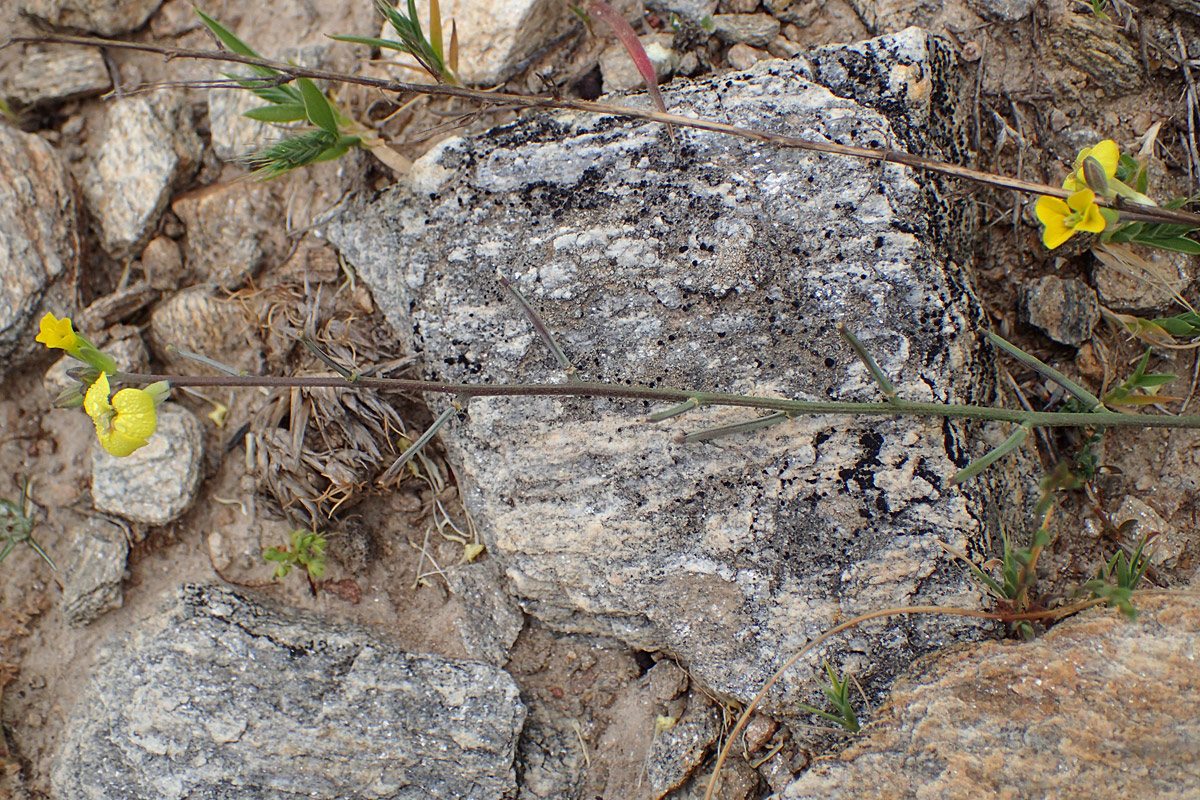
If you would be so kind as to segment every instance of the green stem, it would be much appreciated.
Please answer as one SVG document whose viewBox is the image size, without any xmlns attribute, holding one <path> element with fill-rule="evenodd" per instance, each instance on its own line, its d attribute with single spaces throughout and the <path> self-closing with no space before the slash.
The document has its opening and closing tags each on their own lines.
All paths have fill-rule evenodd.
<svg viewBox="0 0 1200 800">
<path fill-rule="evenodd" d="M 251 386 L 315 388 L 369 389 L 410 393 L 454 394 L 467 399 L 478 397 L 549 396 L 597 397 L 658 402 L 683 403 L 694 399 L 700 405 L 755 408 L 798 415 L 906 416 L 1003 421 L 1031 427 L 1095 427 L 1200 428 L 1200 416 L 1161 416 L 1105 411 L 1070 413 L 1038 412 L 967 405 L 904 401 L 869 402 L 807 401 L 645 386 L 582 382 L 559 384 L 461 384 L 430 381 L 360 377 L 352 383 L 338 377 L 214 376 L 179 376 L 117 372 L 115 378 L 128 384 L 148 384 L 165 380 L 176 386 Z"/>
</svg>

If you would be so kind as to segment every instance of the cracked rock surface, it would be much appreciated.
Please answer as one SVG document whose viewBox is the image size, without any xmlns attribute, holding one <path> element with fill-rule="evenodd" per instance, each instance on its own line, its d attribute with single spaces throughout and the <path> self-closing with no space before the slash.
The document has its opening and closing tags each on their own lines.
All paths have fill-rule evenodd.
<svg viewBox="0 0 1200 800">
<path fill-rule="evenodd" d="M 879 400 L 879 391 L 835 331 L 841 321 L 857 332 L 907 399 L 971 402 L 988 395 L 987 360 L 977 352 L 971 291 L 946 255 L 961 243 L 947 240 L 936 188 L 904 168 L 775 148 L 692 130 L 676 130 L 677 147 L 659 125 L 563 114 L 444 143 L 415 165 L 410 181 L 345 216 L 330 232 L 410 351 L 422 354 L 427 379 L 481 382 L 561 382 L 562 372 L 497 279 L 504 275 L 530 300 L 585 379 L 821 400 Z M 746 411 L 701 411 L 663 425 L 644 425 L 647 403 L 550 398 L 472 400 L 467 420 L 442 432 L 467 503 L 524 609 L 559 629 L 610 634 L 643 649 L 668 649 L 709 686 L 745 702 L 793 649 L 838 621 L 868 609 L 903 603 L 977 604 L 979 591 L 947 560 L 939 542 L 977 553 L 988 539 L 986 486 L 953 487 L 948 479 L 967 461 L 961 425 L 936 421 L 869 421 L 813 417 L 709 443 L 679 444 L 676 432 L 746 419 Z M 666 91 L 669 110 L 845 144 L 876 146 L 897 140 L 893 123 L 923 124 L 931 149 L 954 150 L 953 85 L 939 41 L 916 29 L 854 46 L 822 48 L 815 61 L 778 62 Z M 973 623 L 938 619 L 863 630 L 837 657 L 862 678 L 885 680 L 917 654 L 977 632 Z M 820 704 L 817 683 L 785 678 L 774 707 L 799 696 Z M 842 90 L 876 102 L 888 116 L 818 85 L 813 71 L 835 76 Z M 447 400 L 429 397 L 436 414 Z"/>
</svg>

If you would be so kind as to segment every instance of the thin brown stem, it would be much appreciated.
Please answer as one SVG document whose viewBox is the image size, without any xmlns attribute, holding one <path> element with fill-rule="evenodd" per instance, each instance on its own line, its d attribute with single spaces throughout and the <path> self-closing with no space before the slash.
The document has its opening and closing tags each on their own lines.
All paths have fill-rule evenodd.
<svg viewBox="0 0 1200 800">
<path fill-rule="evenodd" d="M 479 90 L 440 84 L 417 84 L 338 73 L 222 51 L 209 51 L 90 37 L 48 35 L 10 39 L 3 47 L 16 43 L 51 43 L 127 49 L 160 54 L 168 59 L 191 58 L 244 64 L 272 69 L 295 78 L 301 77 L 360 85 L 403 94 L 420 94 L 468 99 L 488 105 L 504 105 L 535 109 L 557 109 L 638 119 L 724 134 L 783 147 L 897 164 L 1020 192 L 1066 198 L 1071 193 L 1061 188 L 994 174 L 887 148 L 869 148 L 806 139 L 703 119 L 697 119 L 656 111 L 550 96 L 534 96 Z M 1117 208 L 1128 220 L 1178 224 L 1200 227 L 1200 214 L 1098 197 L 1095 202 Z"/>
</svg>

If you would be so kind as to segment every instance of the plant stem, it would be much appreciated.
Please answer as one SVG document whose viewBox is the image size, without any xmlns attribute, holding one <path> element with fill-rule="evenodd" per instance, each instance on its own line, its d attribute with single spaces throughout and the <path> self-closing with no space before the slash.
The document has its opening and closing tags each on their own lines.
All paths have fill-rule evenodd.
<svg viewBox="0 0 1200 800">
<path fill-rule="evenodd" d="M 1157 416 L 1106 411 L 1069 413 L 1037 412 L 959 404 L 916 402 L 897 399 L 890 402 L 809 401 L 643 386 L 585 382 L 557 384 L 462 384 L 431 381 L 359 377 L 353 383 L 339 377 L 217 376 L 184 376 L 117 372 L 114 377 L 128 384 L 148 384 L 165 380 L 176 386 L 255 386 L 315 388 L 369 389 L 410 393 L 452 394 L 467 399 L 478 397 L 553 396 L 593 397 L 659 402 L 682 403 L 694 400 L 700 405 L 753 408 L 786 412 L 791 415 L 913 416 L 1012 422 L 1030 427 L 1083 427 L 1200 428 L 1200 416 Z"/>
<path fill-rule="evenodd" d="M 53 43 L 135 50 L 160 54 L 168 58 L 191 58 L 243 64 L 277 71 L 293 78 L 306 78 L 367 86 L 390 92 L 462 98 L 492 106 L 570 110 L 644 120 L 725 134 L 784 147 L 893 163 L 1025 193 L 1066 198 L 1072 193 L 1062 188 L 985 172 L 892 149 L 851 146 L 796 137 L 662 112 L 551 96 L 535 96 L 486 91 L 454 86 L 417 84 L 338 73 L 228 52 L 190 49 L 90 37 L 46 35 L 10 38 L 0 49 L 16 43 Z M 1180 210 L 1139 204 L 1120 198 L 1112 200 L 1097 196 L 1096 203 L 1118 209 L 1127 220 L 1179 224 L 1200 228 L 1200 215 Z"/>
</svg>

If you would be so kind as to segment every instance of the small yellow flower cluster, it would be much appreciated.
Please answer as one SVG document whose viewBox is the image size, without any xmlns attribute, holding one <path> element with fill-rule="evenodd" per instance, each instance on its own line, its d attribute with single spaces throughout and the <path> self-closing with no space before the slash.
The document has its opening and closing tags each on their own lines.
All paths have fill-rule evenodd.
<svg viewBox="0 0 1200 800">
<path fill-rule="evenodd" d="M 169 386 L 164 383 L 154 384 L 146 389 L 125 388 L 110 397 L 111 391 L 109 375 L 116 372 L 116 363 L 75 331 L 69 318 L 58 319 L 48 312 L 42 319 L 36 341 L 52 349 L 61 349 L 95 369 L 94 378 L 83 399 L 83 407 L 94 423 L 99 441 L 103 448 L 114 456 L 127 456 L 146 444 L 157 428 L 156 408 L 164 399 Z"/>
<path fill-rule="evenodd" d="M 1097 191 L 1107 193 L 1108 183 L 1114 181 L 1119 158 L 1119 148 L 1113 140 L 1105 140 L 1093 147 L 1082 150 L 1076 159 L 1074 171 L 1064 180 L 1063 188 L 1073 193 L 1065 200 L 1055 197 L 1043 196 L 1038 199 L 1035 208 L 1036 215 L 1043 225 L 1043 241 L 1047 248 L 1052 250 L 1062 245 L 1077 232 L 1101 233 L 1106 229 L 1107 222 L 1095 200 Z M 1090 187 L 1087 178 L 1087 162 L 1089 157 L 1098 163 L 1103 173 L 1105 186 Z"/>
</svg>

